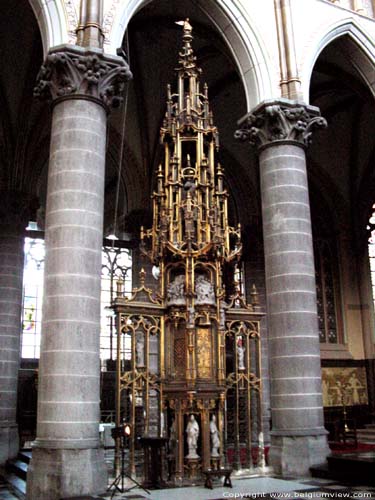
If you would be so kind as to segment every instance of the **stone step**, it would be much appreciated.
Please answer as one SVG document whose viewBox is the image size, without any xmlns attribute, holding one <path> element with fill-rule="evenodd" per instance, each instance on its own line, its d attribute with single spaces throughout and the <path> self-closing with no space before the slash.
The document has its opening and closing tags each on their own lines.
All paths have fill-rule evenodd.
<svg viewBox="0 0 375 500">
<path fill-rule="evenodd" d="M 14 489 L 16 493 L 18 498 L 25 498 L 26 494 L 26 481 L 17 476 L 16 474 L 12 473 L 8 473 L 6 477 L 6 481 L 10 486 L 13 491 Z"/>
<path fill-rule="evenodd" d="M 354 484 L 375 485 L 375 476 L 373 472 L 375 464 L 375 453 L 371 452 L 365 452 L 363 453 L 354 453 L 332 454 L 327 457 L 328 467 L 329 471 L 333 474 L 335 478 L 341 481 L 346 481 Z"/>
<path fill-rule="evenodd" d="M 369 429 L 365 428 L 367 429 L 361 429 L 357 430 L 357 438 L 359 442 L 367 444 L 375 444 L 375 428 L 373 429 Z"/>
<path fill-rule="evenodd" d="M 30 450 L 22 449 L 24 450 L 20 450 L 18 454 L 18 459 L 28 464 L 29 464 L 31 459 L 32 453 L 32 451 Z"/>
<path fill-rule="evenodd" d="M 11 460 L 7 462 L 7 471 L 15 475 L 24 480 L 26 480 L 27 471 L 28 467 L 28 464 L 21 460 L 17 458 L 18 459 Z"/>
<path fill-rule="evenodd" d="M 324 464 L 314 466 L 310 468 L 310 470 L 312 477 L 314 477 L 326 479 L 335 479 L 335 474 L 331 471 L 330 471 L 328 467 L 328 463 L 324 463 Z"/>
<path fill-rule="evenodd" d="M 357 434 L 360 434 L 366 436 L 375 436 L 375 429 L 358 429 L 357 432 Z"/>
<path fill-rule="evenodd" d="M 354 453 L 340 454 L 332 454 L 327 457 L 327 463 L 322 464 L 311 467 L 310 470 L 312 477 L 324 478 L 342 482 L 345 484 L 375 485 L 375 477 L 373 473 L 375 462 L 375 454 L 370 452 L 368 453 Z"/>
</svg>

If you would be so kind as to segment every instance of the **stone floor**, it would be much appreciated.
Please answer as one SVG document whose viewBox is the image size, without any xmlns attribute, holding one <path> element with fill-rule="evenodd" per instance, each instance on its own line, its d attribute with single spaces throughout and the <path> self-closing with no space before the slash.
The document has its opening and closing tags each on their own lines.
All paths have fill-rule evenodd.
<svg viewBox="0 0 375 500">
<path fill-rule="evenodd" d="M 260 477 L 248 479 L 233 479 L 233 488 L 216 487 L 212 490 L 208 490 L 201 486 L 160 490 L 154 490 L 149 494 L 138 488 L 122 493 L 117 491 L 115 495 L 110 491 L 101 497 L 79 497 L 83 500 L 87 500 L 96 498 L 120 500 L 210 500 L 240 499 L 244 498 L 269 500 L 276 499 L 310 500 L 319 499 L 345 499 L 350 500 L 363 499 L 375 499 L 375 487 L 347 486 L 338 483 L 333 480 L 310 478 L 295 480 L 280 479 L 272 477 Z M 0 479 L 0 500 L 23 500 L 24 496 L 9 489 L 4 481 Z"/>
<path fill-rule="evenodd" d="M 134 485 L 129 480 L 125 479 L 125 487 L 130 489 L 123 492 L 112 489 L 102 496 L 94 496 L 76 497 L 76 500 L 98 500 L 102 499 L 125 500 L 213 500 L 240 499 L 244 498 L 269 500 L 276 499 L 310 500 L 319 499 L 345 499 L 349 500 L 364 499 L 375 499 L 375 486 L 352 486 L 340 484 L 337 480 L 316 478 L 282 479 L 273 476 L 270 469 L 267 476 L 242 478 L 232 474 L 232 480 L 233 488 L 223 487 L 218 482 L 212 491 L 201 486 L 187 487 L 152 490 L 149 494 Z M 6 483 L 1 476 L 5 471 L 0 472 L 0 500 L 25 500 L 25 481 L 18 478 L 14 482 L 14 475 L 13 480 L 14 487 Z M 105 457 L 110 477 L 113 472 L 113 450 L 106 450 Z"/>
<path fill-rule="evenodd" d="M 269 500 L 274 499 L 291 499 L 295 500 L 324 499 L 346 499 L 351 500 L 363 498 L 375 499 L 375 487 L 347 486 L 341 485 L 332 480 L 311 478 L 299 480 L 288 480 L 271 477 L 261 477 L 248 479 L 233 479 L 233 488 L 216 487 L 212 491 L 200 486 L 175 489 L 155 490 L 148 494 L 138 489 L 133 489 L 127 493 L 116 493 L 112 498 L 118 500 L 122 499 L 137 500 L 213 500 L 240 499 L 244 498 Z"/>
</svg>

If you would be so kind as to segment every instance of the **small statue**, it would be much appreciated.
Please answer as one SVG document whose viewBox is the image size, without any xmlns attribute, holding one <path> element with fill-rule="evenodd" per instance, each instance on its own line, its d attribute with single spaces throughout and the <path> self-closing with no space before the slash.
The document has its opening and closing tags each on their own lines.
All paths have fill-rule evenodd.
<svg viewBox="0 0 375 500">
<path fill-rule="evenodd" d="M 168 444 L 169 453 L 173 455 L 175 451 L 176 441 L 176 427 L 175 420 L 173 419 L 171 424 L 169 437 Z"/>
<path fill-rule="evenodd" d="M 193 459 L 200 458 L 196 451 L 197 450 L 199 433 L 199 427 L 198 423 L 195 419 L 195 416 L 192 414 L 187 425 L 186 429 L 188 449 L 188 455 L 185 457 L 189 459 Z"/>
<path fill-rule="evenodd" d="M 225 330 L 225 323 L 226 315 L 225 310 L 227 309 L 227 305 L 225 301 L 221 300 L 220 303 L 219 314 L 219 323 L 220 329 Z"/>
<path fill-rule="evenodd" d="M 196 301 L 197 304 L 215 304 L 215 295 L 213 286 L 211 282 L 206 279 L 204 275 L 199 275 L 196 279 L 195 288 L 195 292 L 197 297 Z"/>
<path fill-rule="evenodd" d="M 174 305 L 181 305 L 185 304 L 185 275 L 179 275 L 174 278 L 174 280 L 169 283 L 167 290 L 167 303 Z"/>
<path fill-rule="evenodd" d="M 216 416 L 214 415 L 213 414 L 210 424 L 211 447 L 211 457 L 219 457 L 219 455 L 218 450 L 220 446 L 220 442 L 218 429 L 216 423 Z"/>
<path fill-rule="evenodd" d="M 245 348 L 243 347 L 243 343 L 242 338 L 239 338 L 237 343 L 237 347 L 238 365 L 238 369 L 241 370 L 245 370 L 245 364 L 244 360 Z"/>
<path fill-rule="evenodd" d="M 137 367 L 143 367 L 144 365 L 144 341 L 143 336 L 138 336 L 136 340 L 136 359 Z"/>
<path fill-rule="evenodd" d="M 189 328 L 194 328 L 195 324 L 195 312 L 193 307 L 189 307 L 188 310 L 187 319 L 188 317 L 187 326 Z"/>
<path fill-rule="evenodd" d="M 258 465 L 260 468 L 264 468 L 266 465 L 265 457 L 264 442 L 264 436 L 263 432 L 260 432 L 259 435 L 258 439 L 259 445 L 259 452 Z"/>
</svg>

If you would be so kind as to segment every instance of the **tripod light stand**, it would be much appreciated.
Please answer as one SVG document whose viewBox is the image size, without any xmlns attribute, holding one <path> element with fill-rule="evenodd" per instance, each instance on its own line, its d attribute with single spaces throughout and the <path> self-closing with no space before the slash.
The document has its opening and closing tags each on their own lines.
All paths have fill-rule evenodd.
<svg viewBox="0 0 375 500">
<path fill-rule="evenodd" d="M 120 472 L 108 488 L 108 491 L 113 490 L 111 497 L 111 500 L 114 496 L 116 492 L 124 493 L 138 487 L 144 491 L 149 494 L 149 491 L 145 489 L 142 485 L 135 480 L 128 474 L 126 473 L 125 466 L 125 448 L 132 431 L 130 424 L 124 424 L 118 427 L 113 428 L 111 433 L 113 438 L 120 441 L 119 442 L 121 453 L 121 463 Z M 125 478 L 129 479 L 133 484 L 132 486 L 125 488 Z"/>
</svg>

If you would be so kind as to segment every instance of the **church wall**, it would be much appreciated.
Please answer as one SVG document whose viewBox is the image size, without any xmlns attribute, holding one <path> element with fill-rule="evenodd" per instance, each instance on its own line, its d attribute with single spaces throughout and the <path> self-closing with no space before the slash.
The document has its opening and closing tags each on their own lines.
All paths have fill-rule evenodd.
<svg viewBox="0 0 375 500">
<path fill-rule="evenodd" d="M 258 0 L 206 0 L 195 2 L 212 21 L 228 45 L 239 70 L 241 82 L 245 88 L 246 104 L 249 110 L 264 99 L 280 97 L 280 78 L 278 48 L 274 0 L 262 0 L 262 8 L 258 8 Z M 333 4 L 326 0 L 290 0 L 293 20 L 294 42 L 302 87 L 301 96 L 308 104 L 311 73 L 320 52 L 335 38 L 348 33 L 351 41 L 345 45 L 345 56 L 363 77 L 371 92 L 375 94 L 375 75 L 373 63 L 375 59 L 375 24 L 373 20 L 351 10 L 349 0 Z M 352 227 L 349 222 L 338 231 L 341 307 L 343 315 L 344 338 L 342 344 L 322 347 L 323 367 L 366 367 L 369 381 L 373 380 L 374 364 L 371 359 L 374 355 L 374 315 L 369 278 L 369 271 L 366 247 L 356 247 L 356 234 L 350 234 Z M 331 122 L 327 131 L 329 141 L 321 142 L 316 138 L 312 147 L 326 163 L 327 182 L 332 182 L 347 206 L 338 208 L 342 216 L 346 215 L 349 219 L 356 206 L 349 206 L 352 187 L 349 182 L 351 165 L 344 162 L 351 150 L 350 137 L 351 130 L 341 126 L 339 117 Z M 54 0 L 47 2 L 40 0 L 29 0 L 39 24 L 45 55 L 52 46 L 74 41 L 66 0 Z M 130 98 L 129 114 L 132 124 L 125 129 L 126 140 L 135 154 L 137 173 L 142 180 L 136 182 L 138 189 L 132 190 L 131 178 L 126 186 L 130 191 L 129 210 L 144 205 L 140 198 L 148 199 L 151 182 L 147 179 L 150 167 L 144 159 L 141 144 L 142 117 Z M 112 54 L 120 44 L 127 25 L 137 10 L 150 2 L 138 0 L 107 1 L 107 18 L 110 12 L 116 13 L 114 23 L 109 25 L 105 50 Z M 265 306 L 264 265 L 262 250 L 256 255 L 250 256 L 245 262 L 248 294 L 253 281 L 257 287 L 261 306 Z M 370 121 L 361 125 L 358 136 L 362 149 L 358 150 L 357 181 L 356 188 L 360 188 L 361 174 L 367 168 L 373 168 L 368 152 L 373 145 L 368 133 L 372 125 Z M 263 406 L 265 421 L 269 415 L 269 382 L 268 365 L 267 326 L 265 318 L 261 325 L 263 369 Z M 33 372 L 22 372 L 20 388 L 24 388 L 24 382 L 34 385 Z M 373 383 L 368 382 L 370 407 L 374 409 L 375 391 Z M 336 155 L 332 156 L 331 143 L 336 145 Z M 244 158 L 244 154 L 238 154 L 238 164 Z M 111 122 L 118 130 L 121 125 L 115 121 Z M 133 94 L 135 90 L 130 83 L 129 94 Z M 363 1 L 371 14 L 370 3 Z M 362 213 L 355 213 L 356 220 L 362 217 Z M 27 401 L 25 407 L 32 406 L 33 402 Z M 249 177 L 257 176 L 253 173 L 246 172 Z M 254 166 L 251 159 L 248 163 Z M 147 279 L 152 280 L 150 273 Z"/>
<path fill-rule="evenodd" d="M 343 309 L 344 317 L 344 325 L 346 336 L 347 347 L 350 354 L 354 359 L 363 359 L 365 355 L 363 343 L 363 330 L 361 311 L 362 306 L 359 291 L 358 273 L 352 271 L 355 269 L 357 260 L 351 242 L 348 238 L 340 238 L 340 271 Z"/>
</svg>

